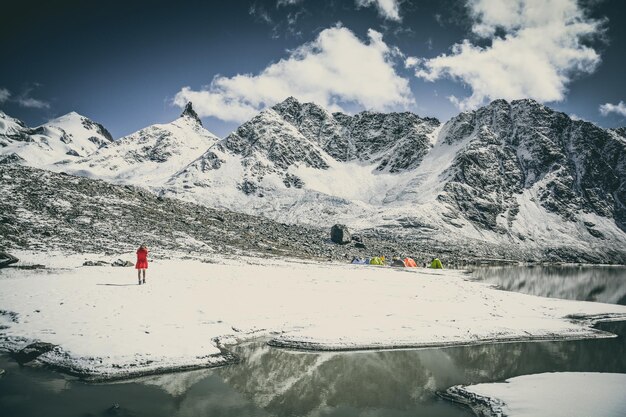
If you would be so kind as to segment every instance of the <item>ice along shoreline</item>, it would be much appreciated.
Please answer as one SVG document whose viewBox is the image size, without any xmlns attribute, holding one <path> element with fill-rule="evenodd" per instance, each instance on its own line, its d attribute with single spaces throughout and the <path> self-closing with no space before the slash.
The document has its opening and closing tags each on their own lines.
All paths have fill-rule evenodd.
<svg viewBox="0 0 626 417">
<path fill-rule="evenodd" d="M 626 383 L 626 374 L 585 372 L 553 372 L 518 376 L 499 382 L 460 386 L 454 386 L 438 394 L 444 399 L 467 406 L 478 416 L 491 417 L 530 417 L 538 415 L 548 415 L 556 417 L 585 417 L 591 415 L 601 415 L 607 417 L 622 416 L 626 407 L 626 399 L 623 395 L 623 388 Z"/>
</svg>

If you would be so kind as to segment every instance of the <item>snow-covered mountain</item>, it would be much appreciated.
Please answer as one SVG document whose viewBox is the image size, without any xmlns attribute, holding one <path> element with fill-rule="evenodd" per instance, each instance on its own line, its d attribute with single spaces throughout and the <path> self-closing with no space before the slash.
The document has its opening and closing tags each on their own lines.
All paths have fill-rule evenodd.
<svg viewBox="0 0 626 417">
<path fill-rule="evenodd" d="M 443 158 L 440 168 L 414 184 L 418 194 L 427 195 L 428 199 L 412 198 L 415 210 L 403 210 L 407 216 L 401 220 L 408 226 L 446 228 L 448 236 L 452 234 L 505 245 L 510 244 L 516 250 L 546 250 L 558 257 L 561 248 L 571 248 L 580 253 L 623 253 L 626 246 L 626 141 L 612 131 L 602 129 L 588 122 L 573 120 L 565 114 L 554 111 L 531 100 L 506 101 L 498 100 L 478 110 L 461 114 L 451 120 L 443 127 L 430 159 Z M 428 164 L 422 164 L 415 172 L 423 171 Z"/>
<path fill-rule="evenodd" d="M 518 251 L 517 257 L 533 259 L 544 256 L 561 257 L 560 250 L 582 253 L 622 253 L 626 244 L 626 142 L 621 130 L 605 130 L 587 122 L 572 119 L 531 100 L 506 101 L 498 100 L 478 110 L 463 113 L 441 126 L 437 120 L 419 117 L 410 113 L 385 114 L 366 112 L 351 116 L 338 113 L 332 114 L 312 103 L 302 104 L 290 98 L 245 123 L 187 167 L 169 179 L 163 190 L 164 194 L 202 203 L 265 216 L 287 222 L 326 225 L 342 222 L 357 228 L 374 228 L 410 239 L 428 239 L 456 246 L 469 242 L 507 248 L 506 255 Z"/>
<path fill-rule="evenodd" d="M 164 193 L 210 205 L 259 214 L 293 223 L 328 224 L 339 221 L 362 226 L 368 224 L 384 203 L 387 191 L 403 181 L 431 149 L 439 124 L 436 119 L 423 119 L 411 113 L 399 113 L 385 114 L 365 112 L 352 116 L 339 113 L 332 114 L 313 103 L 299 103 L 295 98 L 289 98 L 283 102 L 263 111 L 222 140 L 186 168 L 172 177 L 164 187 Z"/>
<path fill-rule="evenodd" d="M 339 222 L 391 240 L 428 242 L 439 251 L 445 248 L 460 254 L 528 259 L 604 260 L 626 259 L 626 129 L 603 129 L 591 123 L 573 119 L 531 100 L 497 101 L 474 111 L 464 112 L 442 125 L 436 119 L 420 117 L 411 113 L 383 113 L 365 112 L 354 115 L 331 113 L 319 106 L 290 99 L 266 109 L 221 140 L 203 128 L 190 103 L 178 120 L 168 124 L 154 125 L 106 145 L 86 157 L 54 164 L 51 169 L 113 181 L 146 186 L 159 194 L 219 208 L 263 216 L 282 222 L 325 226 Z M 18 120 L 5 118 L 4 137 L 19 138 L 25 128 Z"/>
<path fill-rule="evenodd" d="M 22 122 L 7 115 L 0 111 L 0 157 L 22 162 L 30 166 L 45 167 L 53 163 L 65 160 L 69 161 L 89 155 L 112 141 L 111 134 L 101 125 L 77 113 L 72 112 L 34 128 L 29 128 Z"/>
<path fill-rule="evenodd" d="M 446 172 L 446 184 L 438 199 L 448 205 L 450 218 L 462 217 L 483 228 L 499 233 L 529 235 L 536 230 L 538 220 L 548 221 L 546 216 L 536 217 L 542 214 L 555 215 L 567 222 L 575 223 L 582 220 L 580 230 L 598 238 L 603 236 L 594 226 L 609 218 L 622 232 L 626 229 L 626 141 L 611 132 L 584 121 L 577 121 L 530 100 L 515 101 L 510 104 L 499 99 L 483 109 L 452 119 L 451 125 L 460 129 L 460 133 L 447 136 L 447 142 L 466 142 Z M 531 208 L 541 210 L 531 216 Z"/>
<path fill-rule="evenodd" d="M 102 179 L 117 183 L 129 183 L 148 187 L 162 184 L 170 177 L 203 154 L 208 148 L 220 139 L 204 128 L 190 102 L 179 118 L 170 123 L 153 125 L 109 143 L 88 156 L 76 161 L 66 161 L 58 163 L 53 169 L 76 175 Z"/>
</svg>

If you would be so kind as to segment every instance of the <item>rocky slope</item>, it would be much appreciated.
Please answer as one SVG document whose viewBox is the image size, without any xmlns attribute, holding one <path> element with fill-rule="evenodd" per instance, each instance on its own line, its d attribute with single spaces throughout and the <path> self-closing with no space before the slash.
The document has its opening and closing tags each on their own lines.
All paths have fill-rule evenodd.
<svg viewBox="0 0 626 417">
<path fill-rule="evenodd" d="M 307 139 L 321 146 L 324 151 L 335 160 L 343 162 L 354 161 L 366 162 L 375 165 L 375 171 L 401 172 L 417 167 L 431 147 L 433 133 L 439 126 L 439 121 L 432 118 L 422 118 L 412 113 L 388 113 L 362 112 L 354 116 L 338 113 L 331 114 L 320 106 L 312 103 L 300 103 L 294 97 L 290 97 L 283 102 L 276 105 L 272 108 L 282 119 L 292 125 Z"/>
<path fill-rule="evenodd" d="M 448 141 L 467 141 L 467 145 L 458 153 L 447 173 L 448 181 L 439 199 L 449 203 L 456 209 L 455 214 L 469 219 L 481 227 L 503 233 L 511 232 L 520 207 L 519 196 L 533 198 L 547 212 L 557 214 L 565 220 L 572 221 L 591 213 L 607 218 L 613 218 L 620 229 L 625 230 L 626 212 L 626 145 L 608 132 L 588 122 L 571 120 L 566 114 L 554 112 L 530 100 L 507 102 L 500 100 L 492 103 L 487 107 L 455 119 L 451 123 L 463 133 L 446 137 Z M 584 225 L 592 236 L 601 237 L 601 233 L 594 230 L 594 225 L 588 222 Z"/>
<path fill-rule="evenodd" d="M 227 255 L 239 254 L 248 255 L 300 257 L 310 259 L 350 259 L 354 256 L 366 256 L 369 252 L 389 254 L 410 253 L 418 259 L 425 259 L 430 253 L 422 253 L 420 248 L 388 240 L 364 236 L 367 249 L 357 247 L 353 244 L 337 245 L 330 242 L 328 229 L 279 223 L 260 216 L 251 216 L 224 210 L 216 210 L 200 205 L 157 196 L 144 188 L 127 185 L 117 185 L 98 180 L 37 169 L 17 164 L 0 164 L 0 241 L 0 252 L 14 249 L 47 250 L 60 250 L 72 253 L 102 253 L 112 255 L 134 250 L 141 242 L 148 244 L 153 254 L 160 257 L 182 252 L 197 257 L 215 253 Z"/>
<path fill-rule="evenodd" d="M 573 120 L 563 113 L 556 112 L 531 100 L 521 100 L 510 103 L 498 100 L 479 110 L 461 115 L 447 123 L 445 136 L 439 139 L 450 145 L 463 144 L 440 177 L 444 185 L 436 197 L 442 208 L 442 220 L 451 225 L 463 229 L 470 225 L 475 230 L 495 240 L 515 242 L 527 246 L 573 246 L 579 245 L 581 253 L 605 249 L 618 251 L 625 241 L 626 173 L 626 143 L 611 133 L 588 122 Z"/>
</svg>

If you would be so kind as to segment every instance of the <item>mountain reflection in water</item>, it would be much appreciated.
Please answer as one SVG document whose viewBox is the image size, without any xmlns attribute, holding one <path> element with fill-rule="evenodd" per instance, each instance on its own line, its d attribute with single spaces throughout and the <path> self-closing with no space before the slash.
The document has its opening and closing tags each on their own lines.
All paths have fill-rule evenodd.
<svg viewBox="0 0 626 417">
<path fill-rule="evenodd" d="M 7 371 L 0 379 L 0 415 L 15 416 L 156 416 L 357 416 L 473 416 L 468 410 L 438 398 L 435 393 L 453 385 L 497 381 L 516 376 L 535 373 L 565 371 L 611 372 L 626 373 L 626 342 L 623 336 L 618 338 L 561 342 L 508 343 L 435 349 L 351 352 L 301 352 L 268 347 L 262 340 L 233 348 L 242 362 L 227 367 L 144 377 L 135 380 L 106 384 L 91 384 L 44 369 L 21 367 L 6 356 L 0 356 L 0 367 Z M 621 335 L 626 335 L 626 322 L 601 323 L 600 328 Z M 120 408 L 110 408 L 117 403 Z"/>
<path fill-rule="evenodd" d="M 623 337 L 614 339 L 559 342 L 497 344 L 436 349 L 342 353 L 305 353 L 270 348 L 254 344 L 240 347 L 238 352 L 244 359 L 239 365 L 215 370 L 226 382 L 272 415 L 347 415 L 337 410 L 379 410 L 381 415 L 410 415 L 424 416 L 435 415 L 440 401 L 434 393 L 454 385 L 496 381 L 516 376 L 534 373 L 566 371 L 626 372 L 626 344 Z M 626 322 L 601 324 L 602 329 L 626 334 Z"/>
<path fill-rule="evenodd" d="M 505 290 L 547 297 L 576 300 L 601 302 L 615 304 L 626 305 L 626 266 L 557 265 L 559 266 L 516 266 L 494 267 L 476 267 L 472 269 L 470 276 L 474 279 L 494 284 Z"/>
</svg>

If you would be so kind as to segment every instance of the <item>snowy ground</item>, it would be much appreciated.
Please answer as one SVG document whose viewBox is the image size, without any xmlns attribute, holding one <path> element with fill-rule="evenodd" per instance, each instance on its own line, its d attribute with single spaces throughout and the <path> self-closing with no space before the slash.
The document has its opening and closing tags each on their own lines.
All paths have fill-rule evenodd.
<svg viewBox="0 0 626 417">
<path fill-rule="evenodd" d="M 434 346 L 518 340 L 608 337 L 612 335 L 590 328 L 596 319 L 626 319 L 626 306 L 549 299 L 496 290 L 484 284 L 465 280 L 462 272 L 280 261 L 254 258 L 224 259 L 210 263 L 193 260 L 157 260 L 151 263 L 145 287 L 136 284 L 136 272 L 133 268 L 80 266 L 86 258 L 110 260 L 118 258 L 93 255 L 78 255 L 15 253 L 21 260 L 45 264 L 53 268 L 34 271 L 7 269 L 0 271 L 0 328 L 0 346 L 14 350 L 38 340 L 59 345 L 55 350 L 40 357 L 42 362 L 84 375 L 100 378 L 120 377 L 192 367 L 213 366 L 232 360 L 226 350 L 230 344 L 260 336 L 270 337 L 272 345 L 327 350 Z M 121 258 L 133 260 L 132 254 L 124 254 Z M 580 320 L 566 319 L 576 315 Z"/>
<path fill-rule="evenodd" d="M 540 416 L 563 417 L 587 417 L 592 416 L 617 417 L 626 415 L 626 397 L 623 392 L 626 385 L 626 374 L 598 373 L 584 373 L 565 372 L 561 373 L 548 373 L 522 376 L 509 379 L 504 382 L 480 384 L 466 387 L 452 387 L 447 392 L 462 402 L 469 401 L 477 412 L 482 412 L 484 416 L 533 417 Z"/>
</svg>

